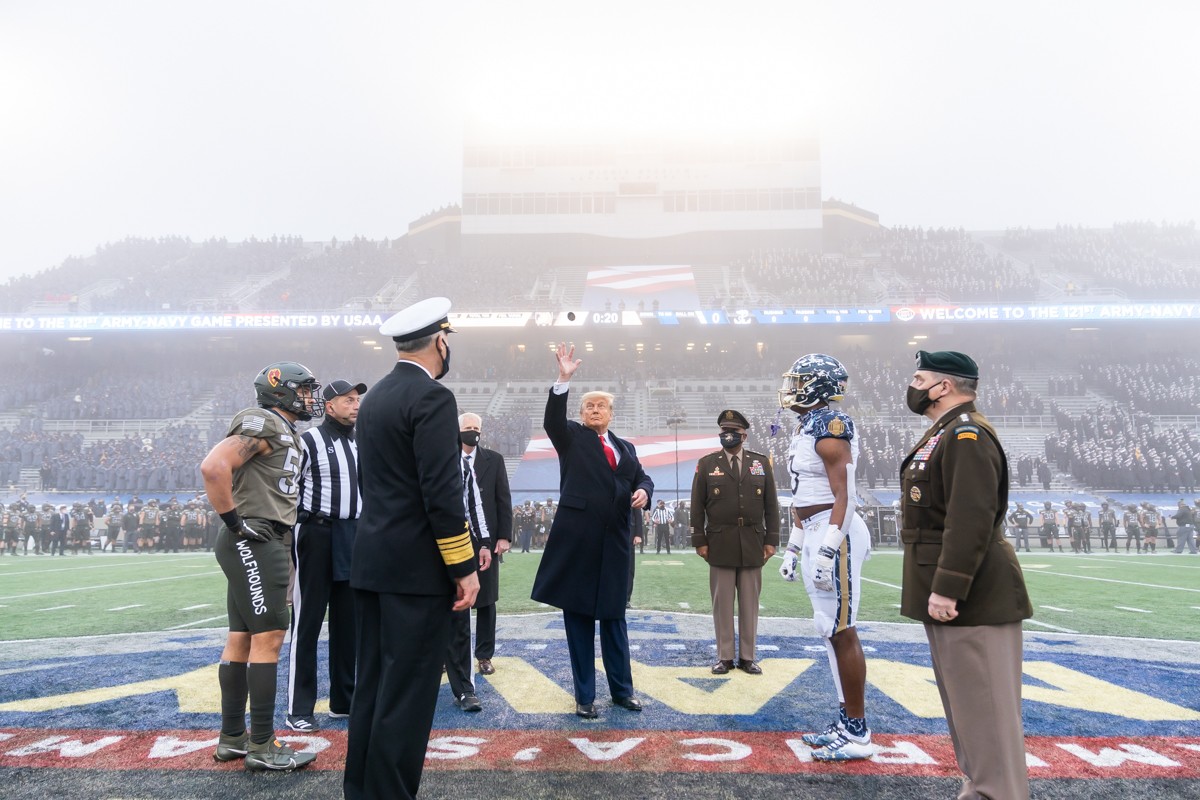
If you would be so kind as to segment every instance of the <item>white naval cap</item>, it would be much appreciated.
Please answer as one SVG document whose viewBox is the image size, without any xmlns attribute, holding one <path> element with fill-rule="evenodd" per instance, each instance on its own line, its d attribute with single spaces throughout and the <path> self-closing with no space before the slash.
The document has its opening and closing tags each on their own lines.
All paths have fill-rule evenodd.
<svg viewBox="0 0 1200 800">
<path fill-rule="evenodd" d="M 451 301 L 445 297 L 433 297 L 418 302 L 398 312 L 386 320 L 379 328 L 379 334 L 390 337 L 397 342 L 411 341 L 442 331 L 449 333 L 455 332 L 448 320 L 448 313 L 451 307 Z"/>
</svg>

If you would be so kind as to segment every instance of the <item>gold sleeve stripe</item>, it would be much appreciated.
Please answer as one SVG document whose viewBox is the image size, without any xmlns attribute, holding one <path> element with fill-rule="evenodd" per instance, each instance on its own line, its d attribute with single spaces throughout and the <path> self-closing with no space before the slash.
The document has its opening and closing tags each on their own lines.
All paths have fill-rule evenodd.
<svg viewBox="0 0 1200 800">
<path fill-rule="evenodd" d="M 474 559 L 474 550 L 469 532 L 464 533 L 448 538 L 437 540 L 441 555 L 445 564 L 450 566 Z"/>
</svg>

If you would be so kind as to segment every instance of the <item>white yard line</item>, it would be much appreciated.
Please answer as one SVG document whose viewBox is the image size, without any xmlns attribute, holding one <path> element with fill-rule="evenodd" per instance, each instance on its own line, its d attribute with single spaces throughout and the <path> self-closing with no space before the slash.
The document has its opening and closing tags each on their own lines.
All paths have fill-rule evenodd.
<svg viewBox="0 0 1200 800">
<path fill-rule="evenodd" d="M 181 612 L 195 610 L 212 606 L 212 603 L 207 603 L 190 606 L 178 610 Z"/>
<path fill-rule="evenodd" d="M 1157 560 L 1151 560 L 1149 561 L 1145 558 L 1139 558 L 1131 553 L 1124 555 L 1130 560 L 1125 560 L 1119 556 L 1112 556 L 1101 559 L 1118 565 L 1133 564 L 1141 564 L 1154 563 L 1155 569 L 1166 568 L 1170 568 L 1192 570 L 1200 570 L 1200 565 L 1180 564 L 1167 563 Z M 1082 557 L 1094 560 L 1098 560 L 1094 555 L 1090 557 Z"/>
<path fill-rule="evenodd" d="M 141 607 L 145 604 L 133 604 L 131 605 L 121 606 L 108 609 L 106 610 L 110 611 L 121 611 Z"/>
<path fill-rule="evenodd" d="M 900 586 L 873 579 L 863 577 L 860 579 L 864 582 L 867 582 L 879 585 L 898 590 L 903 588 Z"/>
<path fill-rule="evenodd" d="M 72 604 L 70 605 L 66 605 L 36 609 L 36 611 L 53 611 L 74 608 L 78 606 Z"/>
<path fill-rule="evenodd" d="M 1113 583 L 1122 585 L 1171 590 L 1200 593 L 1200 588 L 1168 586 L 1107 578 L 1076 575 L 1068 573 L 1063 573 L 1040 571 L 1035 572 L 1027 572 L 1026 575 L 1052 575 L 1077 579 Z"/>
<path fill-rule="evenodd" d="M 1060 632 L 1073 634 L 1078 632 L 1074 630 L 1063 627 L 1050 624 L 1034 619 L 1026 619 L 1024 622 Z"/>
<path fill-rule="evenodd" d="M 1048 605 L 1042 605 L 1039 607 L 1049 610 L 1068 613 L 1074 613 L 1073 610 L 1066 609 Z"/>
<path fill-rule="evenodd" d="M 30 570 L 22 572 L 6 573 L 2 577 L 11 577 L 27 575 L 38 575 L 63 572 L 71 572 L 98 569 L 110 569 L 133 566 L 143 566 L 149 564 L 158 565 L 176 563 L 183 561 L 192 561 L 196 559 L 174 558 L 168 559 L 142 560 L 120 563 L 109 563 L 87 566 L 71 566 L 41 570 Z M 188 566 L 205 567 L 209 564 L 196 564 Z"/>
<path fill-rule="evenodd" d="M 1150 614 L 1154 613 L 1153 611 L 1131 607 L 1121 606 L 1114 606 L 1115 609 L 1146 614 Z"/>
<path fill-rule="evenodd" d="M 164 630 L 176 630 L 218 620 L 227 619 L 227 615 L 222 615 L 220 616 L 212 617 L 165 628 Z"/>
<path fill-rule="evenodd" d="M 79 587 L 18 595 L 0 597 L 0 600 L 11 600 L 83 591 L 131 586 L 157 582 L 169 581 L 222 574 L 220 570 L 180 576 L 174 576 L 111 584 Z"/>
</svg>

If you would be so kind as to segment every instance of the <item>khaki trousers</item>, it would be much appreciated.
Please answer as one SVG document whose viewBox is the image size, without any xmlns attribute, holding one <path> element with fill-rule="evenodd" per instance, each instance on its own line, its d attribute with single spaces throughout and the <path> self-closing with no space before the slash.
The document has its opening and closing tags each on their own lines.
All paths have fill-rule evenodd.
<svg viewBox="0 0 1200 800">
<path fill-rule="evenodd" d="M 1023 658 L 1022 625 L 1017 622 L 999 625 L 959 626 L 925 623 L 936 680 L 959 767 L 966 779 L 958 796 L 959 800 L 1029 800 L 1029 789 L 1021 711 L 1022 662 Z"/>
<path fill-rule="evenodd" d="M 723 567 L 710 565 L 710 589 L 713 605 L 713 617 L 719 660 L 734 660 L 734 603 L 736 594 L 738 623 L 739 657 L 744 660 L 755 661 L 756 635 L 762 580 L 762 567 Z"/>
</svg>

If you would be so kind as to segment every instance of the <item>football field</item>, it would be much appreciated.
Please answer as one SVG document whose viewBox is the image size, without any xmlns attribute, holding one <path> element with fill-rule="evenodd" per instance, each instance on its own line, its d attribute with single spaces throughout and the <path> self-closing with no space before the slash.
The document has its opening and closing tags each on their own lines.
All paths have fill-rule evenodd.
<svg viewBox="0 0 1200 800">
<path fill-rule="evenodd" d="M 954 796 L 959 780 L 921 626 L 899 616 L 901 557 L 895 549 L 877 552 L 865 565 L 859 626 L 868 664 L 867 706 L 876 754 L 864 763 L 817 765 L 796 733 L 824 727 L 835 705 L 823 644 L 813 631 L 804 586 L 781 580 L 776 559 L 765 570 L 757 655 L 764 674 L 713 676 L 708 669 L 715 656 L 706 565 L 691 551 L 637 554 L 635 588 L 628 617 L 634 680 L 646 711 L 635 715 L 611 706 L 601 678 L 597 721 L 575 718 L 561 614 L 528 599 L 540 553 L 506 555 L 502 567 L 495 675 L 474 677 L 484 711 L 465 715 L 444 687 L 439 697 L 421 796 L 430 800 L 476 795 L 517 800 L 595 800 L 630 797 L 718 800 L 764 797 L 926 798 Z M 319 648 L 318 732 L 278 734 L 294 746 L 320 753 L 314 766 L 292 776 L 256 776 L 210 759 L 221 714 L 215 664 L 225 632 L 225 581 L 211 553 L 0 557 L 0 797 L 189 798 L 339 796 L 347 720 L 328 718 L 325 648 Z M 1020 554 L 1036 615 L 1026 623 L 1023 709 L 1029 770 L 1034 798 L 1200 797 L 1200 556 Z M 277 723 L 282 724 L 288 676 L 286 652 L 280 665 Z"/>
<path fill-rule="evenodd" d="M 96 554 L 90 555 L 0 557 L 0 640 L 15 640 L 225 627 L 225 582 L 211 553 L 157 554 Z M 1200 641 L 1200 556 L 1164 554 L 1148 555 L 1103 554 L 1082 555 L 1032 552 L 1019 554 L 1036 612 L 1025 630 L 1176 640 Z M 645 611 L 711 613 L 707 567 L 690 549 L 667 554 L 637 554 L 633 608 Z M 860 620 L 864 622 L 906 622 L 900 614 L 901 553 L 891 549 L 876 552 L 865 565 Z M 500 614 L 545 611 L 545 607 L 528 599 L 540 552 L 506 554 L 501 571 Z M 764 572 L 761 615 L 769 617 L 807 617 L 811 612 L 801 583 L 785 583 L 776 572 L 780 560 L 776 557 Z"/>
</svg>

